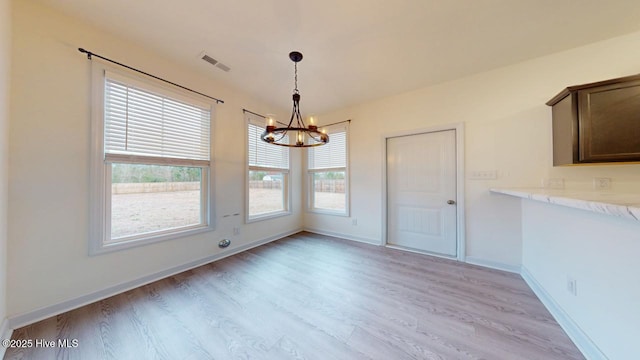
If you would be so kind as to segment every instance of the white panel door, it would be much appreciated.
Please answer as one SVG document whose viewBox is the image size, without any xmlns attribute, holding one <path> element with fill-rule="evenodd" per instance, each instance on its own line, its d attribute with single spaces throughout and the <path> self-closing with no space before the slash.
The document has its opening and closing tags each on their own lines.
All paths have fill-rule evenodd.
<svg viewBox="0 0 640 360">
<path fill-rule="evenodd" d="M 456 256 L 457 251 L 456 182 L 456 130 L 443 131 L 388 138 L 387 144 L 387 244 L 449 256 Z"/>
</svg>

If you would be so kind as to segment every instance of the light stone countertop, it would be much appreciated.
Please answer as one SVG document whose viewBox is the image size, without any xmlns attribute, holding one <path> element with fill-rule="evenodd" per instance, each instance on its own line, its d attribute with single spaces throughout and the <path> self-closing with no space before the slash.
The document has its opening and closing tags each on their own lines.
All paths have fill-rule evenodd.
<svg viewBox="0 0 640 360">
<path fill-rule="evenodd" d="M 640 194 L 634 193 L 624 193 L 569 190 L 562 190 L 535 188 L 493 188 L 489 190 L 493 193 L 502 194 L 554 204 L 625 218 L 640 222 Z"/>
</svg>

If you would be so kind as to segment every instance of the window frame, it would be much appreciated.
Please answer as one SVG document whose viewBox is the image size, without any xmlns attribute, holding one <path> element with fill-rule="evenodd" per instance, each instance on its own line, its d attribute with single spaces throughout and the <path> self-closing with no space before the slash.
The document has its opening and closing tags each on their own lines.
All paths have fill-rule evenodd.
<svg viewBox="0 0 640 360">
<path fill-rule="evenodd" d="M 90 188 L 89 255 L 97 255 L 184 237 L 215 230 L 214 173 L 214 145 L 215 103 L 205 98 L 177 89 L 168 87 L 151 79 L 145 78 L 131 72 L 94 61 L 91 66 L 91 135 Z M 175 99 L 198 104 L 206 104 L 210 109 L 209 148 L 209 165 L 185 165 L 184 161 L 175 162 L 169 159 L 149 156 L 138 156 L 120 155 L 117 160 L 106 161 L 104 144 L 105 126 L 104 112 L 105 108 L 105 88 L 107 72 L 132 81 L 128 84 L 138 86 L 150 91 Z M 201 167 L 201 183 L 200 187 L 201 207 L 200 224 L 128 236 L 114 242 L 110 237 L 111 229 L 111 175 L 113 163 Z"/>
<path fill-rule="evenodd" d="M 245 118 L 246 124 L 245 129 L 245 152 L 246 169 L 245 176 L 245 224 L 292 215 L 291 170 L 291 153 L 289 148 L 285 148 L 288 154 L 288 168 L 286 169 L 271 167 L 250 165 L 249 152 L 249 126 L 253 125 L 263 129 L 265 120 L 263 117 L 245 111 Z M 282 182 L 283 210 L 274 211 L 251 216 L 250 211 L 250 175 L 251 171 L 261 171 L 281 173 L 283 178 Z M 274 149 L 282 149 L 276 145 L 272 145 Z M 256 141 L 262 141 L 260 138 Z"/>
<path fill-rule="evenodd" d="M 349 154 L 350 134 L 349 123 L 339 124 L 324 128 L 329 136 L 329 145 L 322 146 L 330 146 L 331 142 L 331 134 L 345 132 L 345 167 L 319 168 L 309 169 L 309 148 L 305 154 L 306 182 L 307 185 L 306 198 L 307 205 L 305 210 L 310 213 L 347 217 L 350 217 L 350 167 Z M 315 207 L 315 185 L 314 178 L 316 173 L 333 172 L 344 171 L 345 175 L 345 207 L 344 211 L 340 210 L 335 210 Z"/>
</svg>

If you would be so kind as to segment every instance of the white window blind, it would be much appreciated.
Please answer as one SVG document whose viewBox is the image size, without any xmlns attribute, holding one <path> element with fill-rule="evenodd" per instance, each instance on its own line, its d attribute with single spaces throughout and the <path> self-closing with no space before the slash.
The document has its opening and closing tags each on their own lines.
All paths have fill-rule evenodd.
<svg viewBox="0 0 640 360">
<path fill-rule="evenodd" d="M 105 86 L 104 119 L 104 150 L 107 158 L 111 155 L 145 156 L 210 161 L 210 141 L 211 109 L 184 101 L 175 97 L 170 97 L 135 85 L 135 81 L 123 81 L 118 77 L 106 73 Z"/>
<path fill-rule="evenodd" d="M 256 167 L 283 169 L 289 169 L 289 149 L 286 147 L 269 144 L 261 140 L 261 135 L 264 131 L 264 127 L 249 122 L 248 127 L 248 156 L 249 166 Z"/>
<path fill-rule="evenodd" d="M 329 141 L 326 145 L 308 148 L 308 169 L 322 169 L 341 168 L 346 167 L 346 158 L 347 151 L 346 147 L 347 135 L 346 130 L 338 131 L 337 132 L 329 133 Z"/>
</svg>

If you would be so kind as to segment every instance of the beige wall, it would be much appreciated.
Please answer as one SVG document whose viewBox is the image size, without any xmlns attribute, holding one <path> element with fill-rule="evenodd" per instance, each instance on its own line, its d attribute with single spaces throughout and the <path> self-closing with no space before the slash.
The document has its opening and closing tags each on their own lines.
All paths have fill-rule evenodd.
<svg viewBox="0 0 640 360">
<path fill-rule="evenodd" d="M 352 225 L 351 219 L 306 213 L 304 222 L 307 228 L 324 229 L 356 239 L 377 243 L 382 239 L 382 171 L 383 160 L 382 139 L 384 135 L 400 131 L 428 128 L 435 125 L 465 122 L 465 171 L 498 170 L 498 180 L 466 180 L 466 254 L 472 260 L 515 268 L 521 265 L 522 244 L 520 208 L 519 201 L 489 194 L 490 187 L 539 187 L 543 178 L 556 177 L 565 178 L 567 187 L 588 188 L 595 176 L 612 178 L 614 190 L 640 192 L 640 165 L 627 165 L 553 168 L 552 163 L 551 130 L 551 110 L 544 103 L 566 86 L 640 73 L 640 32 L 624 36 L 434 86 L 324 114 L 320 118 L 327 123 L 351 118 L 351 215 L 359 220 L 357 225 Z"/>
<path fill-rule="evenodd" d="M 245 129 L 242 107 L 265 113 L 275 110 L 238 91 L 163 58 L 141 46 L 109 35 L 81 22 L 27 1 L 16 1 L 13 10 L 12 105 L 10 129 L 9 228 L 8 316 L 16 316 L 72 299 L 219 253 L 217 242 L 223 238 L 232 238 L 232 246 L 226 250 L 300 228 L 300 195 L 293 192 L 293 215 L 244 225 Z M 217 105 L 214 129 L 217 231 L 93 257 L 88 257 L 90 109 L 90 62 L 76 50 L 79 46 L 225 100 L 224 104 Z M 293 167 L 293 187 L 300 187 L 299 167 Z M 291 164 L 300 164 L 300 154 L 293 151 Z M 233 236 L 234 226 L 240 227 L 240 236 Z M 222 216 L 237 213 L 241 216 Z"/>
<path fill-rule="evenodd" d="M 7 289 L 6 285 L 7 275 L 7 256 L 8 194 L 8 136 L 9 114 L 9 104 L 11 41 L 11 15 L 10 0 L 0 0 L 0 324 L 5 320 L 7 313 L 6 303 L 7 299 Z"/>
</svg>

